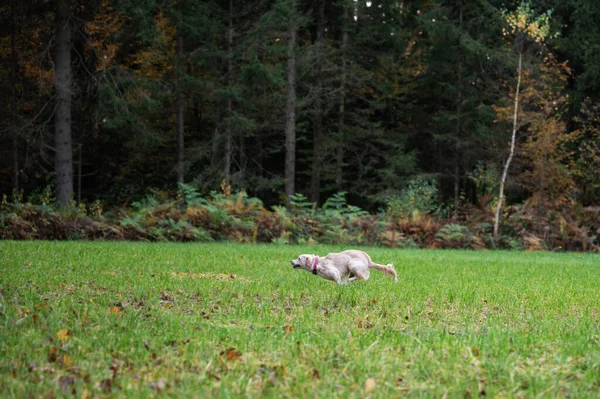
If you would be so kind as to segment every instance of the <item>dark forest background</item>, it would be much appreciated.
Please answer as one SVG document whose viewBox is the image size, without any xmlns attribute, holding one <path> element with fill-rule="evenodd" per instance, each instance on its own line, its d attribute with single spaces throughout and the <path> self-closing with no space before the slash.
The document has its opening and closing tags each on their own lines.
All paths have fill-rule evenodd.
<svg viewBox="0 0 600 399">
<path fill-rule="evenodd" d="M 357 206 L 388 222 L 419 214 L 432 216 L 440 225 L 467 226 L 476 218 L 482 229 L 498 238 L 491 225 L 502 218 L 512 229 L 507 234 L 557 249 L 568 241 L 548 241 L 550 235 L 568 234 L 577 249 L 597 244 L 600 206 L 600 8 L 598 0 L 533 0 L 529 2 L 498 0 L 205 0 L 5 0 L 0 6 L 0 85 L 4 98 L 0 105 L 0 190 L 5 214 L 23 202 L 60 208 L 100 204 L 103 210 L 125 208 L 150 197 L 175 201 L 182 210 L 186 199 L 242 192 L 259 199 L 264 210 L 276 205 L 316 210 L 332 198 Z"/>
</svg>

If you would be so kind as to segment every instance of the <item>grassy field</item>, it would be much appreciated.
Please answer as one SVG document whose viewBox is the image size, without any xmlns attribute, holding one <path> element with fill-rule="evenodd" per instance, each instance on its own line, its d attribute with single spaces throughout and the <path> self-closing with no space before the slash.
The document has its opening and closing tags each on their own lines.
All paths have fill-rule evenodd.
<svg viewBox="0 0 600 399">
<path fill-rule="evenodd" d="M 599 255 L 368 249 L 377 263 L 394 263 L 399 275 L 398 283 L 374 269 L 370 279 L 343 287 L 291 267 L 288 261 L 302 252 L 324 254 L 341 248 L 215 244 L 166 244 L 55 242 L 0 242 L 0 396 L 21 398 L 30 396 L 123 397 L 278 397 L 324 398 L 405 397 L 600 397 L 600 259 Z"/>
</svg>

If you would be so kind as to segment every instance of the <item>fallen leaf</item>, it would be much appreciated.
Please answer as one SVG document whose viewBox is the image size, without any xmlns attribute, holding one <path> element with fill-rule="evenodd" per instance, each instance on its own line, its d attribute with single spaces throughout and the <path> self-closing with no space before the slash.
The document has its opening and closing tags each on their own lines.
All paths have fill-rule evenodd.
<svg viewBox="0 0 600 399">
<path fill-rule="evenodd" d="M 120 308 L 118 307 L 112 306 L 114 307 L 110 307 L 109 310 L 111 313 L 118 314 L 120 313 Z"/>
<path fill-rule="evenodd" d="M 473 356 L 478 357 L 480 354 L 480 350 L 478 348 L 472 347 L 471 350 L 473 354 Z"/>
<path fill-rule="evenodd" d="M 314 379 L 316 379 L 320 380 L 321 378 L 319 371 L 315 368 L 313 368 L 311 373 L 311 377 Z"/>
<path fill-rule="evenodd" d="M 375 378 L 371 377 L 372 378 L 369 378 L 365 381 L 364 386 L 365 392 L 370 393 L 374 391 L 376 386 Z"/>
<path fill-rule="evenodd" d="M 285 325 L 283 328 L 284 332 L 289 333 L 293 332 L 293 327 L 289 325 Z"/>
<path fill-rule="evenodd" d="M 38 316 L 37 314 L 33 314 L 32 316 L 33 320 L 35 326 L 37 326 Z"/>
<path fill-rule="evenodd" d="M 48 362 L 55 362 L 57 359 L 57 354 L 56 356 L 57 349 L 56 347 L 52 347 L 48 355 Z"/>
<path fill-rule="evenodd" d="M 57 339 L 61 341 L 67 341 L 69 338 L 69 334 L 70 334 L 69 330 L 65 329 L 61 329 L 57 334 Z"/>
<path fill-rule="evenodd" d="M 224 354 L 228 361 L 235 360 L 240 360 L 240 359 L 242 355 L 236 348 L 229 348 L 219 354 L 223 357 Z"/>
<path fill-rule="evenodd" d="M 374 304 L 378 301 L 376 299 L 372 299 L 371 302 L 372 303 Z"/>
<path fill-rule="evenodd" d="M 68 356 L 65 354 L 63 354 L 62 359 L 62 364 L 67 368 L 71 368 L 73 365 L 72 359 Z"/>
<path fill-rule="evenodd" d="M 98 386 L 104 392 L 111 392 L 112 388 L 112 380 L 110 379 L 105 379 L 101 381 L 100 382 Z"/>
<path fill-rule="evenodd" d="M 68 391 L 71 385 L 75 384 L 75 378 L 71 375 L 67 375 L 69 376 L 63 376 L 59 377 L 58 382 L 58 384 L 62 391 L 66 394 Z"/>
<path fill-rule="evenodd" d="M 162 291 L 161 294 L 161 296 L 162 300 L 167 301 L 173 300 L 172 299 L 172 298 L 166 291 Z"/>
</svg>

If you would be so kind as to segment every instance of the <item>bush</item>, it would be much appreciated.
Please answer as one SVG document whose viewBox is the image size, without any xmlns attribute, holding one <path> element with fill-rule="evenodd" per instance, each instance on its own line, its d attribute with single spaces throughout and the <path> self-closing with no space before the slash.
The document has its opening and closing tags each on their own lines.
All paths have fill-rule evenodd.
<svg viewBox="0 0 600 399">
<path fill-rule="evenodd" d="M 386 216 L 390 220 L 414 216 L 434 214 L 439 209 L 438 198 L 438 191 L 435 182 L 426 180 L 422 176 L 410 181 L 406 188 L 401 191 L 400 195 L 392 197 L 387 203 Z"/>
<path fill-rule="evenodd" d="M 397 247 L 444 248 L 502 248 L 536 250 L 573 250 L 596 251 L 599 245 L 600 227 L 598 220 L 600 208 L 553 210 L 546 209 L 544 214 L 528 205 L 507 207 L 501 234 L 497 242 L 493 242 L 491 235 L 491 215 L 488 197 L 482 197 L 480 206 L 463 206 L 452 220 L 442 220 L 436 200 L 437 190 L 434 184 L 420 178 L 412 182 L 401 195 L 391 200 L 385 213 L 373 215 L 347 203 L 344 192 L 337 193 L 326 200 L 322 207 L 318 207 L 301 194 L 292 196 L 289 207 L 275 206 L 268 211 L 259 199 L 250 197 L 244 191 L 232 192 L 229 186 L 202 197 L 194 187 L 182 184 L 178 193 L 156 190 L 129 208 L 109 210 L 103 213 L 102 203 L 97 202 L 64 208 L 55 207 L 46 189 L 35 196 L 41 203 L 22 202 L 22 194 L 16 192 L 11 201 L 5 196 L 0 204 L 0 239 L 177 241 L 178 242 L 219 240 L 223 241 L 292 244 L 320 243 L 350 246 L 361 245 Z"/>
</svg>

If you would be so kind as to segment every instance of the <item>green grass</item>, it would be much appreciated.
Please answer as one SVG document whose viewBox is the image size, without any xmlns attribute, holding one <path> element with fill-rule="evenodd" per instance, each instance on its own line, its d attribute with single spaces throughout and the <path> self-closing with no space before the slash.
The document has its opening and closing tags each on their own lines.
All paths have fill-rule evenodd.
<svg viewBox="0 0 600 399">
<path fill-rule="evenodd" d="M 312 398 L 417 397 L 558 397 L 600 397 L 600 256 L 571 254 L 367 249 L 376 263 L 394 263 L 399 275 L 398 284 L 374 269 L 369 280 L 341 287 L 301 270 L 293 270 L 288 261 L 301 253 L 325 254 L 341 248 L 215 244 L 166 244 L 55 242 L 0 242 L 0 397 L 43 397 L 50 394 L 83 397 L 149 397 L 158 395 L 176 397 L 308 397 Z"/>
</svg>

